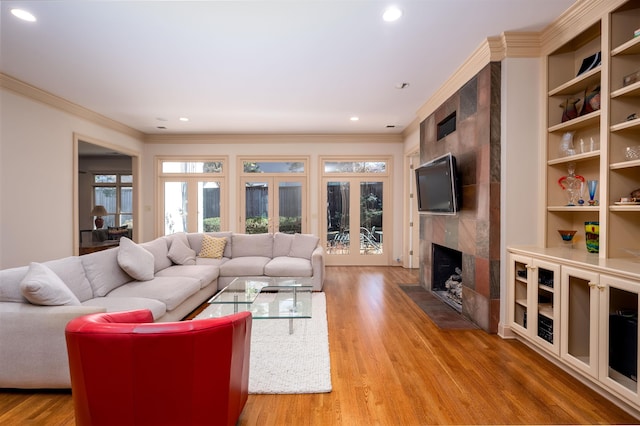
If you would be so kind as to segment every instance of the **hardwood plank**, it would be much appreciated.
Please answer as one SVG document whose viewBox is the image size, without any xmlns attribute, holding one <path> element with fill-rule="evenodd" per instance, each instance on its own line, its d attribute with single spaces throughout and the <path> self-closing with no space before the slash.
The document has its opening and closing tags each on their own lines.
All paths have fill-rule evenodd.
<svg viewBox="0 0 640 426">
<path fill-rule="evenodd" d="M 335 425 L 373 424 L 388 425 L 470 424 L 630 424 L 638 421 L 518 341 L 502 339 L 479 330 L 441 330 L 399 289 L 398 284 L 417 282 L 417 272 L 395 267 L 327 267 L 326 291 L 333 392 L 326 394 L 292 395 L 250 395 L 238 425 Z M 72 400 L 69 392 L 7 391 L 0 392 L 0 425 L 74 425 Z"/>
</svg>

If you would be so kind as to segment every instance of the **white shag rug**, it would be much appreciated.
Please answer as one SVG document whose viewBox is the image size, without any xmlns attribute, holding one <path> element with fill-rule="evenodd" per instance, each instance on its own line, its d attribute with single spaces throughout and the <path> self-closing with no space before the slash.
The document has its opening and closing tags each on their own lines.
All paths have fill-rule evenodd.
<svg viewBox="0 0 640 426">
<path fill-rule="evenodd" d="M 312 319 L 293 319 L 293 334 L 289 334 L 289 319 L 257 319 L 252 322 L 251 352 L 249 382 L 249 394 L 281 394 L 324 393 L 332 391 L 325 293 L 315 291 L 312 295 Z"/>
<path fill-rule="evenodd" d="M 252 326 L 249 383 L 249 394 L 285 394 L 326 393 L 332 391 L 326 308 L 326 298 L 324 292 L 313 292 L 312 297 L 312 319 L 293 319 L 293 334 L 289 334 L 289 319 L 253 319 Z M 255 303 L 259 303 L 261 297 L 272 297 L 268 293 L 259 295 Z"/>
</svg>

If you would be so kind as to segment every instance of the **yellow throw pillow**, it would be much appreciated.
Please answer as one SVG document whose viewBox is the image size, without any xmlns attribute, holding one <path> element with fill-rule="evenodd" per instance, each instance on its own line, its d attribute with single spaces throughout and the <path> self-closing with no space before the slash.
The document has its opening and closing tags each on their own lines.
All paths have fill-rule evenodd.
<svg viewBox="0 0 640 426">
<path fill-rule="evenodd" d="M 222 257 L 227 240 L 226 237 L 217 238 L 205 234 L 203 237 L 201 252 L 197 255 L 200 257 L 207 258 L 214 258 L 218 259 L 222 258 Z"/>
</svg>

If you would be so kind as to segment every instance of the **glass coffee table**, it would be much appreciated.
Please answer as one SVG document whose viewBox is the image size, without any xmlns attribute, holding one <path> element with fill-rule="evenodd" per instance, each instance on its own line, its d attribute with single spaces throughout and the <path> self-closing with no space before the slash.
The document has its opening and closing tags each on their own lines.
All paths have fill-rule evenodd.
<svg viewBox="0 0 640 426">
<path fill-rule="evenodd" d="M 209 305 L 197 318 L 220 317 L 244 311 L 249 311 L 254 319 L 289 319 L 289 334 L 293 333 L 293 319 L 312 318 L 312 289 L 311 278 L 307 277 L 237 277 L 230 284 L 215 295 L 208 301 Z"/>
</svg>

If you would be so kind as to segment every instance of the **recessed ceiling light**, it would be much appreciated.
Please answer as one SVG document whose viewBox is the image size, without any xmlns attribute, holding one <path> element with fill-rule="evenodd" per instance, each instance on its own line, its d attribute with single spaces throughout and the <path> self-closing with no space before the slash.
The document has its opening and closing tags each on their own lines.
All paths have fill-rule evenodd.
<svg viewBox="0 0 640 426">
<path fill-rule="evenodd" d="M 36 17 L 28 11 L 21 9 L 13 8 L 15 9 L 11 9 L 11 13 L 16 17 L 22 20 L 30 22 L 34 22 L 36 21 Z"/>
<path fill-rule="evenodd" d="M 189 120 L 189 118 L 185 117 L 181 117 L 180 116 L 179 121 L 186 122 L 190 121 Z"/>
<path fill-rule="evenodd" d="M 354 122 L 359 120 L 359 117 L 355 116 L 351 116 L 353 117 L 350 117 L 350 120 Z"/>
<path fill-rule="evenodd" d="M 383 20 L 387 22 L 392 22 L 397 20 L 402 16 L 402 12 L 398 7 L 394 6 L 390 6 L 384 11 L 383 16 Z"/>
</svg>

